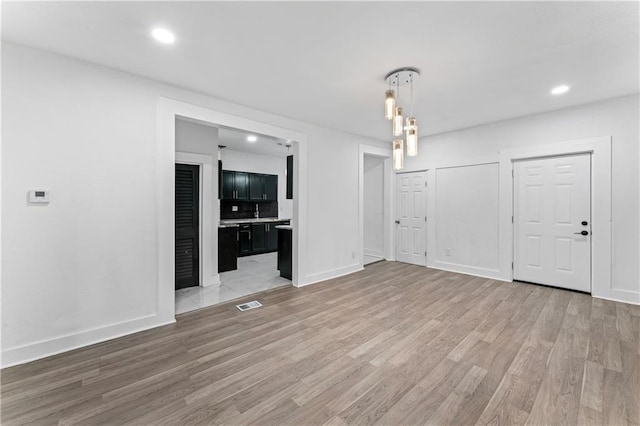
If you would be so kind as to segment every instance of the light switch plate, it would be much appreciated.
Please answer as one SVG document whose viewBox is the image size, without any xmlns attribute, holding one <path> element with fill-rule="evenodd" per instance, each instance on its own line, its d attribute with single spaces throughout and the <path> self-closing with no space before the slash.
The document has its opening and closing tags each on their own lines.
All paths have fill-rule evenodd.
<svg viewBox="0 0 640 426">
<path fill-rule="evenodd" d="M 232 206 L 232 210 L 233 212 L 237 212 L 238 210 L 238 206 Z"/>
</svg>

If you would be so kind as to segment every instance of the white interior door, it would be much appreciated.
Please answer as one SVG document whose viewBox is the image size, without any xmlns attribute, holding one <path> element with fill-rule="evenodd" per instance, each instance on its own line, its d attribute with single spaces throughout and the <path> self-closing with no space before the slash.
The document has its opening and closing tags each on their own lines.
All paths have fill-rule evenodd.
<svg viewBox="0 0 640 426">
<path fill-rule="evenodd" d="M 524 281 L 590 292 L 591 288 L 591 220 L 590 216 L 591 192 L 591 161 L 590 154 L 575 155 L 520 161 L 514 162 L 514 279 Z"/>
<path fill-rule="evenodd" d="M 396 195 L 396 207 L 397 211 L 396 220 L 396 257 L 398 261 L 426 266 L 426 233 L 426 172 L 399 173 L 396 177 L 397 186 Z"/>
</svg>

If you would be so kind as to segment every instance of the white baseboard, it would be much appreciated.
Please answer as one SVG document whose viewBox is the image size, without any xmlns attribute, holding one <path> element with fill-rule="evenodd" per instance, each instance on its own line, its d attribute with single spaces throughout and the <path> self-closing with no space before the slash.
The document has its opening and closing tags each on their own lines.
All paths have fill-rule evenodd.
<svg viewBox="0 0 640 426">
<path fill-rule="evenodd" d="M 4 368 L 36 360 L 116 338 L 153 328 L 169 324 L 175 322 L 175 318 L 162 318 L 156 314 L 142 317 L 127 321 L 54 338 L 25 345 L 13 348 L 5 349 L 2 352 L 2 360 L 1 368 Z"/>
<path fill-rule="evenodd" d="M 345 267 L 323 272 L 309 275 L 306 276 L 302 284 L 297 285 L 297 287 L 301 287 L 313 284 L 346 275 L 356 272 L 361 271 L 364 269 L 361 264 L 354 264 Z"/>
<path fill-rule="evenodd" d="M 636 305 L 640 305 L 640 293 L 626 290 L 615 289 L 611 289 L 610 297 L 593 296 L 603 299 L 632 304 Z"/>
<path fill-rule="evenodd" d="M 461 273 L 469 275 L 509 282 L 511 281 L 510 277 L 506 277 L 504 273 L 502 273 L 498 270 L 489 269 L 451 263 L 436 261 L 427 264 L 427 267 L 435 269 L 445 270 L 445 271 Z"/>
</svg>

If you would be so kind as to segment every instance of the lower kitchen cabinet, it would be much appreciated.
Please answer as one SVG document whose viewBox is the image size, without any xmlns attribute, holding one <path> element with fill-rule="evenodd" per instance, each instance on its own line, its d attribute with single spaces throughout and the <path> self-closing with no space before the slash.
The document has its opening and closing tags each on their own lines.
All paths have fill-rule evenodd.
<svg viewBox="0 0 640 426">
<path fill-rule="evenodd" d="M 223 272 L 237 269 L 238 241 L 239 227 L 224 227 L 218 228 L 218 272 Z"/>
<path fill-rule="evenodd" d="M 279 225 L 288 225 L 291 221 L 277 221 L 277 222 L 242 224 L 240 225 L 238 255 L 240 257 L 258 254 L 273 252 L 278 251 L 278 234 L 275 227 Z"/>
<path fill-rule="evenodd" d="M 252 232 L 250 224 L 241 224 L 239 227 L 239 235 L 238 256 L 244 256 L 252 254 Z"/>
<path fill-rule="evenodd" d="M 281 278 L 282 277 L 291 280 L 292 278 L 292 229 L 277 229 L 278 237 L 278 258 L 277 263 Z"/>
<path fill-rule="evenodd" d="M 267 248 L 267 238 L 266 225 L 262 223 L 258 223 L 256 224 L 252 224 L 251 228 L 252 246 L 252 254 L 255 254 L 265 252 Z"/>
</svg>

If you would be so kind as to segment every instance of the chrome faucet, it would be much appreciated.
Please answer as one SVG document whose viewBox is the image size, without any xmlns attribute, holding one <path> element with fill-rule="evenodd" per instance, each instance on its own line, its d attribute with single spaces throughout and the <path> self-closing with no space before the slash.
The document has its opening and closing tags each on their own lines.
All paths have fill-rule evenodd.
<svg viewBox="0 0 640 426">
<path fill-rule="evenodd" d="M 254 217 L 257 218 L 259 218 L 259 204 L 256 203 L 256 208 L 254 213 Z"/>
</svg>

